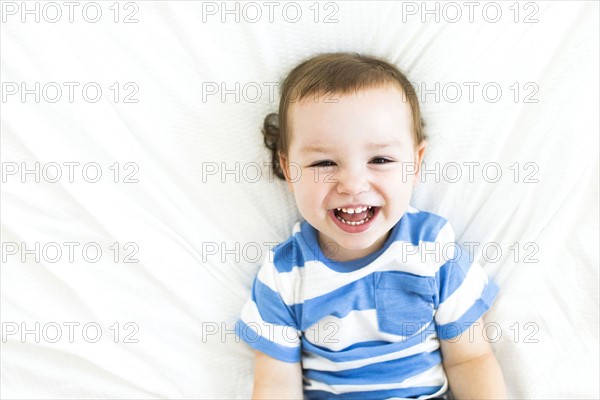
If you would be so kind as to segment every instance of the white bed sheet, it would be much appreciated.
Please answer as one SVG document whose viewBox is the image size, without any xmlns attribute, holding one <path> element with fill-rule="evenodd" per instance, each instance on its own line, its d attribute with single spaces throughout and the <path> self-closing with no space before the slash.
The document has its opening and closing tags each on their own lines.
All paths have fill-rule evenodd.
<svg viewBox="0 0 600 400">
<path fill-rule="evenodd" d="M 298 23 L 287 22 L 276 12 L 274 22 L 222 21 L 209 14 L 203 23 L 202 2 L 136 1 L 137 9 L 120 3 L 119 23 L 114 23 L 111 2 L 97 2 L 104 14 L 98 23 L 85 22 L 77 11 L 74 22 L 20 21 L 19 16 L 3 13 L 1 77 L 2 83 L 57 83 L 65 90 L 60 101 L 50 104 L 51 91 L 39 101 L 7 94 L 14 86 L 3 86 L 2 119 L 2 226 L 3 262 L 1 271 L 2 367 L 1 398 L 249 398 L 252 379 L 252 350 L 233 336 L 232 327 L 249 292 L 252 280 L 271 243 L 285 240 L 299 214 L 283 182 L 269 179 L 267 167 L 255 183 L 256 166 L 270 161 L 259 132 L 264 115 L 277 109 L 277 97 L 269 99 L 268 90 L 300 60 L 322 51 L 353 51 L 386 57 L 407 72 L 410 80 L 428 89 L 459 86 L 463 91 L 460 102 L 447 101 L 456 93 L 449 91 L 438 101 L 430 94 L 422 102 L 430 143 L 425 162 L 431 168 L 457 162 L 466 173 L 466 162 L 499 163 L 504 177 L 497 183 L 486 182 L 477 167 L 474 182 L 427 179 L 416 189 L 413 205 L 449 218 L 461 242 L 497 243 L 503 253 L 494 263 L 476 251 L 476 260 L 501 287 L 499 298 L 484 319 L 498 327 L 503 335 L 492 345 L 504 372 L 510 398 L 598 398 L 598 69 L 598 2 L 535 2 L 537 23 L 523 23 L 524 16 L 534 10 L 520 3 L 519 23 L 515 23 L 508 3 L 500 2 L 503 16 L 498 23 L 486 22 L 478 10 L 474 22 L 420 21 L 420 15 L 403 14 L 402 2 L 337 2 L 336 23 L 320 22 L 333 8 L 320 4 L 319 24 L 314 22 L 310 2 L 297 2 L 304 14 Z M 79 162 L 72 184 L 64 175 L 57 184 L 9 173 L 13 165 L 46 167 L 49 175 L 55 162 L 67 173 L 65 162 Z M 66 251 L 65 242 L 78 242 L 72 264 L 65 253 L 57 263 L 49 262 L 54 253 L 41 254 L 39 263 L 30 254 L 24 263 L 12 245 L 52 249 L 53 242 Z M 249 89 L 238 103 L 230 93 L 223 103 L 217 94 L 203 99 L 207 86 L 224 82 L 230 89 L 238 82 Z M 94 81 L 104 90 L 98 103 L 84 101 L 79 87 Z M 98 263 L 87 262 L 80 252 L 85 243 L 96 243 L 104 249 Z M 82 165 L 96 162 L 104 175 L 96 184 L 82 179 Z M 487 83 L 503 89 L 499 102 L 487 101 L 480 89 Z M 128 81 L 137 86 L 136 103 L 123 103 Z M 79 82 L 73 103 L 68 101 L 65 82 Z M 465 82 L 479 82 L 471 103 Z M 139 23 L 122 24 L 124 16 L 134 11 Z M 100 341 L 92 343 L 95 323 L 103 329 Z M 40 335 L 21 336 L 22 327 L 35 331 L 38 322 Z M 260 87 L 263 95 L 254 103 L 251 87 Z M 122 262 L 135 248 L 137 263 Z M 537 103 L 523 102 L 535 87 Z M 60 339 L 51 344 L 57 324 L 63 330 Z M 534 166 L 536 183 L 523 182 Z M 119 103 L 114 102 L 114 81 L 120 86 Z M 75 323 L 73 341 L 69 340 L 68 323 Z M 118 184 L 114 182 L 114 162 L 119 162 Z M 115 241 L 120 249 L 117 263 L 113 259 Z M 130 172 L 139 183 L 123 182 Z M 521 171 L 517 184 L 513 180 L 514 167 Z M 237 162 L 239 173 L 220 174 L 224 169 L 235 170 Z M 527 253 L 539 263 L 524 262 Z M 521 92 L 515 103 L 514 82 Z M 82 327 L 92 323 L 84 338 Z"/>
</svg>

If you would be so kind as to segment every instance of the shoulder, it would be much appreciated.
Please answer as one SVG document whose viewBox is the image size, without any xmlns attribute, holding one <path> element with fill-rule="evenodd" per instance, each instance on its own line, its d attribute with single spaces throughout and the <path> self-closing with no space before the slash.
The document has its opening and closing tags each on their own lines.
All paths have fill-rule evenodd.
<svg viewBox="0 0 600 400">
<path fill-rule="evenodd" d="M 302 242 L 301 238 L 303 231 L 307 229 L 304 221 L 297 221 L 293 226 L 291 234 L 287 239 L 274 247 L 270 255 L 272 260 L 273 265 L 277 272 L 281 273 L 290 272 L 296 267 L 303 267 L 305 260 L 302 247 Z"/>
<path fill-rule="evenodd" d="M 447 219 L 434 213 L 425 211 L 409 206 L 404 215 L 399 222 L 398 234 L 402 240 L 411 242 L 414 246 L 422 242 L 443 242 L 454 241 L 454 232 L 451 225 Z"/>
<path fill-rule="evenodd" d="M 272 291 L 279 293 L 285 304 L 293 304 L 300 303 L 300 294 L 302 293 L 297 290 L 304 274 L 304 268 L 305 259 L 299 237 L 300 231 L 300 223 L 295 223 L 292 231 L 292 235 L 272 248 L 263 263 L 257 275 L 257 280 L 261 283 L 269 287 Z"/>
</svg>

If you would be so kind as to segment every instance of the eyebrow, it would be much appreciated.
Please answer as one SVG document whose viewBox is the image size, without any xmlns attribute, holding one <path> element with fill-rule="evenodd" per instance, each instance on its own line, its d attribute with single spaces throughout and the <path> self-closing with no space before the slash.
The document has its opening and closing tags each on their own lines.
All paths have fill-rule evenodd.
<svg viewBox="0 0 600 400">
<path fill-rule="evenodd" d="M 402 143 L 399 141 L 393 141 L 386 143 L 369 143 L 366 147 L 370 150 L 377 150 L 397 146 L 402 147 Z M 308 145 L 301 148 L 301 151 L 309 153 L 312 152 L 326 152 L 330 149 L 328 147 L 316 145 Z"/>
</svg>

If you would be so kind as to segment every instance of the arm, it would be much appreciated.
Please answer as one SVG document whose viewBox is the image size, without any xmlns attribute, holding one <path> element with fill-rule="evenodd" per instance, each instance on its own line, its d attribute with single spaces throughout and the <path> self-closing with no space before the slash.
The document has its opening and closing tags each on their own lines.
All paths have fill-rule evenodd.
<svg viewBox="0 0 600 400">
<path fill-rule="evenodd" d="M 464 331 L 460 337 L 447 340 L 441 340 L 441 348 L 444 368 L 449 381 L 450 388 L 455 399 L 507 399 L 506 390 L 502 372 L 489 343 L 483 336 L 483 322 L 481 318 L 468 329 Z"/>
<path fill-rule="evenodd" d="M 254 387 L 252 399 L 303 399 L 302 371 L 300 362 L 290 363 L 278 360 L 259 351 L 255 351 Z"/>
</svg>

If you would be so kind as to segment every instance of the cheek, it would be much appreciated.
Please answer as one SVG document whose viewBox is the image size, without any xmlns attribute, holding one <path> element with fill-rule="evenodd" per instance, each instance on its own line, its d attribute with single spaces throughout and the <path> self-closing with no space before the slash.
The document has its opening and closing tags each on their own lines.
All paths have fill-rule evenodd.
<svg viewBox="0 0 600 400">
<path fill-rule="evenodd" d="M 322 193 L 328 190 L 329 185 L 324 182 L 323 178 L 318 175 L 320 173 L 316 170 L 303 170 L 301 175 L 297 183 L 299 190 L 306 194 L 310 196 L 311 193 Z"/>
<path fill-rule="evenodd" d="M 295 184 L 294 191 L 296 202 L 300 209 L 311 210 L 317 208 L 321 208 L 329 192 L 329 186 L 322 183 L 315 183 L 311 177 L 307 177 L 306 180 L 303 176 L 302 180 Z"/>
<path fill-rule="evenodd" d="M 410 182 L 404 183 L 402 185 L 402 189 L 399 194 L 399 198 L 398 205 L 403 208 L 404 208 L 410 203 L 412 196 L 412 188 L 413 190 L 412 179 Z"/>
<path fill-rule="evenodd" d="M 294 185 L 294 193 L 296 201 L 299 207 L 304 207 L 304 208 L 314 202 L 316 196 L 311 196 L 311 193 L 315 193 L 313 189 L 312 191 L 310 185 L 299 182 Z"/>
<path fill-rule="evenodd" d="M 387 189 L 385 192 L 388 199 L 392 204 L 396 205 L 401 206 L 408 202 L 412 196 L 413 188 L 413 177 L 406 177 L 403 179 L 398 177 L 395 179 L 388 182 L 397 182 L 394 184 L 386 185 Z"/>
</svg>

